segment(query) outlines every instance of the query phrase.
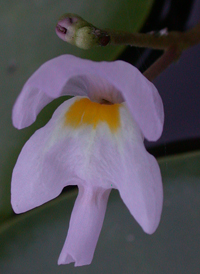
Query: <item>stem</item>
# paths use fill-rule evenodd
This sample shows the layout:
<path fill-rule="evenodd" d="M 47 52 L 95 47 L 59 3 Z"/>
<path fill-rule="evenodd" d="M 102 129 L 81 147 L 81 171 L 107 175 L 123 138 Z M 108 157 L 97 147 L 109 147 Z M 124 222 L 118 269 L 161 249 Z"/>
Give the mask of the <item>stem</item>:
<path fill-rule="evenodd" d="M 198 24 L 192 29 L 186 32 L 169 32 L 168 34 L 164 35 L 138 33 L 131 33 L 122 31 L 108 30 L 107 29 L 107 33 L 110 37 L 110 44 L 113 45 L 128 45 L 142 47 L 148 47 L 148 48 L 164 50 L 166 49 L 173 44 L 178 44 L 178 46 L 181 51 L 187 49 L 187 48 L 196 44 L 200 43 L 200 24 Z"/>
<path fill-rule="evenodd" d="M 172 63 L 177 60 L 180 56 L 183 50 L 184 50 L 199 43 L 200 43 L 200 23 L 195 26 L 195 27 L 188 31 L 184 33 L 176 32 L 177 35 L 174 41 L 172 41 L 176 43 L 171 43 L 167 48 L 162 56 L 154 63 L 144 72 L 144 76 L 149 80 L 152 81 L 161 73 Z M 162 40 L 169 43 L 170 39 L 168 40 Z M 179 35 L 179 39 L 177 42 L 176 40 Z"/>
<path fill-rule="evenodd" d="M 180 54 L 177 50 L 177 47 L 173 46 L 170 46 L 159 59 L 154 63 L 143 73 L 146 78 L 150 81 L 152 81 L 161 73 L 172 63 L 179 58 Z"/>

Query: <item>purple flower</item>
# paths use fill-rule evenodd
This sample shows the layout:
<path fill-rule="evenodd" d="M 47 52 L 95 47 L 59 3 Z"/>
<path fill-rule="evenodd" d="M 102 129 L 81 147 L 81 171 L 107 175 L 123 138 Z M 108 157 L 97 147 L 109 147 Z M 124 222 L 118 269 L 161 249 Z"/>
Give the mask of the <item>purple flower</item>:
<path fill-rule="evenodd" d="M 109 195 L 112 188 L 118 189 L 121 197 L 130 212 L 146 233 L 150 234 L 154 232 L 159 224 L 162 208 L 163 197 L 162 182 L 159 167 L 155 158 L 146 151 L 143 142 L 145 138 L 151 141 L 157 140 L 162 133 L 164 116 L 162 101 L 154 85 L 150 82 L 134 67 L 122 61 L 108 62 L 94 62 L 67 55 L 62 55 L 43 64 L 30 78 L 24 86 L 13 108 L 13 123 L 16 128 L 20 129 L 28 126 L 33 123 L 41 109 L 55 98 L 65 95 L 73 95 L 74 97 L 66 101 L 58 107 L 51 119 L 44 127 L 36 131 L 23 147 L 13 171 L 11 191 L 11 202 L 15 213 L 21 213 L 36 207 L 58 196 L 64 187 L 70 185 L 78 185 L 79 193 L 72 213 L 67 237 L 57 264 L 64 264 L 75 262 L 75 267 L 91 263 L 103 222 Z"/>

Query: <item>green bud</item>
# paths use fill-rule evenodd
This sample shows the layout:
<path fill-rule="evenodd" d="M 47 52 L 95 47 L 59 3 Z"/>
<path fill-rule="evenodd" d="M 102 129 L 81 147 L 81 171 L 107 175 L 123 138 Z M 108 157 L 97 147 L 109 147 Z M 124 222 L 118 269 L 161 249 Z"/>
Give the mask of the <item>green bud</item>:
<path fill-rule="evenodd" d="M 59 37 L 63 40 L 71 44 L 83 49 L 89 49 L 95 46 L 105 46 L 109 43 L 110 39 L 110 37 L 107 33 L 106 31 L 101 31 L 103 30 L 98 29 L 91 24 L 86 21 L 79 16 L 74 14 L 64 14 L 59 20 L 56 27 L 56 32 Z"/>

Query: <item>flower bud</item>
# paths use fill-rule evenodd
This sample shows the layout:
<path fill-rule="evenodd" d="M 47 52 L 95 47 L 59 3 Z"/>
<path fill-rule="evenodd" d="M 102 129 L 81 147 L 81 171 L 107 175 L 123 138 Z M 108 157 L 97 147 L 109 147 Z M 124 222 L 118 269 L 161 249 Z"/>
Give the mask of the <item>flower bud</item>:
<path fill-rule="evenodd" d="M 106 31 L 101 31 L 103 30 L 98 29 L 91 24 L 86 21 L 79 16 L 74 14 L 64 14 L 59 20 L 56 27 L 56 32 L 59 38 L 71 44 L 83 49 L 89 49 L 93 47 L 94 46 L 105 46 L 109 43 L 110 39 L 110 36 L 108 35 Z"/>

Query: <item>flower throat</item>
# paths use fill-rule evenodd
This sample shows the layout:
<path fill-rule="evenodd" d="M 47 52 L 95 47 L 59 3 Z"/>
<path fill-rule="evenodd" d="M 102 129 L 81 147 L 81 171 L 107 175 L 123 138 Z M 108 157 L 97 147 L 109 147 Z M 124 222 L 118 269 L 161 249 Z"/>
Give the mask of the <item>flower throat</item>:
<path fill-rule="evenodd" d="M 102 103 L 102 104 L 90 101 L 88 98 L 83 98 L 79 100 L 77 100 L 70 106 L 68 110 L 65 114 L 65 125 L 72 126 L 70 127 L 76 128 L 85 125 L 92 125 L 95 130 L 99 123 L 107 123 L 111 132 L 116 132 L 117 130 L 120 126 L 120 120 L 119 109 L 121 105 L 119 104 L 108 104 L 106 100 L 104 105 L 104 103 Z"/>

